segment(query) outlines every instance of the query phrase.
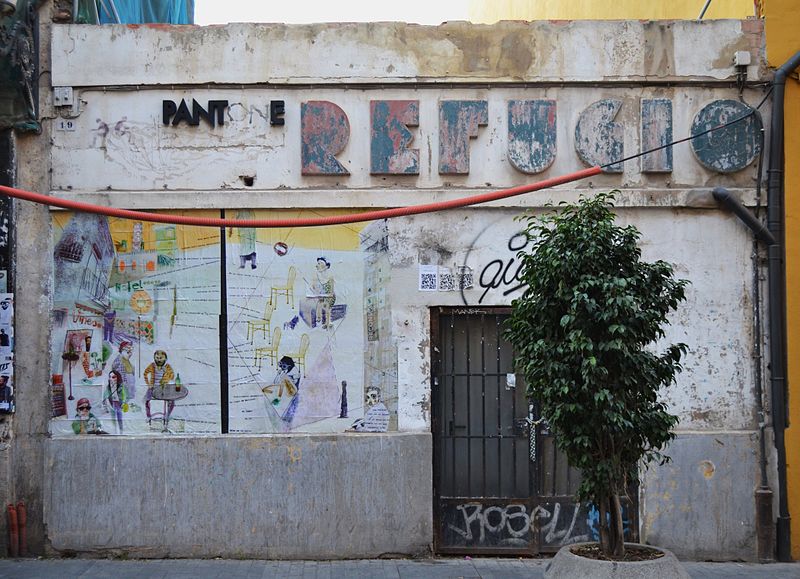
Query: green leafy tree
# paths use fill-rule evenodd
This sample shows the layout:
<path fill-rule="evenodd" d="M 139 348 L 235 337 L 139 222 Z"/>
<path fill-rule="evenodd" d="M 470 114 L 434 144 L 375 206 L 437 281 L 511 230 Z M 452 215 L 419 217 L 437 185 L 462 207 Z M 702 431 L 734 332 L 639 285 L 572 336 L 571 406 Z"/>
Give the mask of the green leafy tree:
<path fill-rule="evenodd" d="M 663 337 L 669 314 L 684 300 L 685 280 L 675 280 L 671 265 L 663 261 L 643 262 L 638 242 L 641 233 L 633 226 L 624 227 L 614 224 L 614 192 L 595 195 L 542 216 L 524 215 L 530 245 L 519 254 L 526 291 L 512 303 L 512 313 L 505 334 L 516 350 L 515 366 L 526 377 L 528 397 L 536 401 L 571 464 L 582 471 L 582 483 L 578 492 L 580 499 L 593 501 L 600 511 L 600 546 L 606 557 L 619 558 L 625 556 L 621 502 L 632 482 L 638 481 L 638 464 L 665 463 L 670 459 L 660 452 L 675 436 L 672 431 L 678 420 L 658 397 L 659 390 L 673 382 L 681 368 L 680 361 L 687 348 L 685 344 L 668 345 L 662 352 L 656 352 L 656 342 Z"/>

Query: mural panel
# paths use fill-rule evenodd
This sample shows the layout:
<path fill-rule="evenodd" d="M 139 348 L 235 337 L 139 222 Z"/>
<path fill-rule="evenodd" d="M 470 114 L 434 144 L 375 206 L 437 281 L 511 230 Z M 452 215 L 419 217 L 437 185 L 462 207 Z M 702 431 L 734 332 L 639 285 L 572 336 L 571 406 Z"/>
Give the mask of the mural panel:
<path fill-rule="evenodd" d="M 267 229 L 236 227 L 225 230 L 130 221 L 86 214 L 54 213 L 54 302 L 51 353 L 53 436 L 149 434 L 159 435 L 184 434 L 315 432 L 380 432 L 396 428 L 397 394 L 396 352 L 391 333 L 387 231 L 385 222 L 330 227 Z M 241 219 L 302 217 L 308 213 L 243 210 L 226 211 L 226 216 Z M 192 215 L 210 217 L 218 213 L 196 211 Z"/>
<path fill-rule="evenodd" d="M 51 352 L 53 418 L 51 428 L 52 435 L 125 434 L 217 433 L 221 432 L 219 348 L 220 282 L 220 233 L 215 229 L 130 221 L 86 214 L 54 213 L 54 304 Z M 197 212 L 191 214 L 216 218 L 217 212 Z"/>
<path fill-rule="evenodd" d="M 370 431 L 386 430 L 389 423 L 385 397 L 394 398 L 396 413 L 396 395 L 387 392 L 381 378 L 370 370 L 374 348 L 367 348 L 367 333 L 374 330 L 378 307 L 388 310 L 388 303 L 375 300 L 375 255 L 380 252 L 363 223 L 319 228 L 291 228 L 269 229 L 233 228 L 227 234 L 228 363 L 230 387 L 229 405 L 230 431 L 242 433 L 311 432 L 341 432 L 347 430 L 365 430 L 364 415 L 377 406 L 373 414 L 385 411 L 385 420 L 370 420 Z M 243 219 L 289 217 L 288 212 L 250 211 L 239 210 L 233 216 Z M 396 372 L 392 384 L 396 394 Z M 305 212 L 295 212 L 295 217 L 302 217 Z"/>

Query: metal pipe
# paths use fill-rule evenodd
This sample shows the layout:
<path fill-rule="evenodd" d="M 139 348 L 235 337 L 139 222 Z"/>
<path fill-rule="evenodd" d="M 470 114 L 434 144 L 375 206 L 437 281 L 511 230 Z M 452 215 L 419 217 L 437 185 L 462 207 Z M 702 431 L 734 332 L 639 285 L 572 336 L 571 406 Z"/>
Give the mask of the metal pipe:
<path fill-rule="evenodd" d="M 786 407 L 785 283 L 784 254 L 783 208 L 784 124 L 784 97 L 786 77 L 800 65 L 800 50 L 775 71 L 772 94 L 773 102 L 771 124 L 767 195 L 768 211 L 768 228 L 778 242 L 768 247 L 768 285 L 772 418 L 777 459 L 778 481 L 778 515 L 776 527 L 777 557 L 779 561 L 791 561 L 790 523 L 787 490 L 785 434 L 787 424 Z"/>
<path fill-rule="evenodd" d="M 711 0 L 706 0 L 705 4 L 701 12 L 698 17 L 698 20 L 702 20 L 711 2 Z"/>
<path fill-rule="evenodd" d="M 726 188 L 718 187 L 713 189 L 712 194 L 716 200 L 742 220 L 746 226 L 750 229 L 758 240 L 769 246 L 778 243 L 776 239 L 767 227 L 746 208 L 742 204 L 737 197 L 732 194 Z"/>

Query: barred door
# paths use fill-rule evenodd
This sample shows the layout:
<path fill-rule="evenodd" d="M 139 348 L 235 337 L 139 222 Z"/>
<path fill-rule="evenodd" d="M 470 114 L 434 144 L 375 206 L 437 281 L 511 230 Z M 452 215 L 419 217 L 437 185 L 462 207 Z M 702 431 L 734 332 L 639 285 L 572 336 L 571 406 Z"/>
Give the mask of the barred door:
<path fill-rule="evenodd" d="M 596 540 L 597 512 L 591 505 L 576 502 L 574 496 L 580 481 L 580 475 L 557 449 L 545 421 L 539 417 L 537 405 L 527 400 L 523 378 L 513 372 L 513 346 L 502 337 L 504 323 L 510 315 L 510 308 L 437 308 L 432 308 L 432 379 L 433 409 L 435 550 L 443 554 L 489 554 L 528 555 L 555 551 L 565 544 L 586 540 Z M 635 537 L 635 525 L 630 525 L 631 537 Z"/>

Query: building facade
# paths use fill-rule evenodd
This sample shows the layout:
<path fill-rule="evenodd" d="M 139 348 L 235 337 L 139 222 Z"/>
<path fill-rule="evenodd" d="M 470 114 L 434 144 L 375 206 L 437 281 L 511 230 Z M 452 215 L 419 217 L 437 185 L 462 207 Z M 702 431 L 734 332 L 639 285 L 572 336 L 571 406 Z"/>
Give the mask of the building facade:
<path fill-rule="evenodd" d="M 7 502 L 25 501 L 29 514 L 29 543 L 35 552 L 190 557 L 336 558 L 425 553 L 538 553 L 593 536 L 596 512 L 570 498 L 578 479 L 556 450 L 544 421 L 528 432 L 521 421 L 541 419 L 527 402 L 501 329 L 512 300 L 520 294 L 516 253 L 528 243 L 515 216 L 600 190 L 616 189 L 619 220 L 640 227 L 645 257 L 668 260 L 692 285 L 665 338 L 689 344 L 684 371 L 664 396 L 681 420 L 669 465 L 648 471 L 626 509 L 630 537 L 664 546 L 689 559 L 756 559 L 754 491 L 762 459 L 774 470 L 774 458 L 759 453 L 759 310 L 763 252 L 746 226 L 715 203 L 710 189 L 723 186 L 757 212 L 760 128 L 771 119 L 760 20 L 453 24 L 431 27 L 398 24 L 234 25 L 219 27 L 92 26 L 51 23 L 45 7 L 41 15 L 40 134 L 16 137 L 17 186 L 69 201 L 167 214 L 161 221 L 67 211 L 15 200 L 16 226 L 14 370 L 16 413 L 7 420 Z M 387 208 L 444 202 L 566 175 L 599 164 L 604 173 L 553 188 L 462 209 L 352 222 L 339 216 Z M 712 136 L 626 160 L 621 159 L 707 129 Z M 254 227 L 252 220 L 284 220 L 270 228 Z M 337 224 L 307 227 L 321 217 Z M 736 54 L 751 61 L 736 69 Z"/>

